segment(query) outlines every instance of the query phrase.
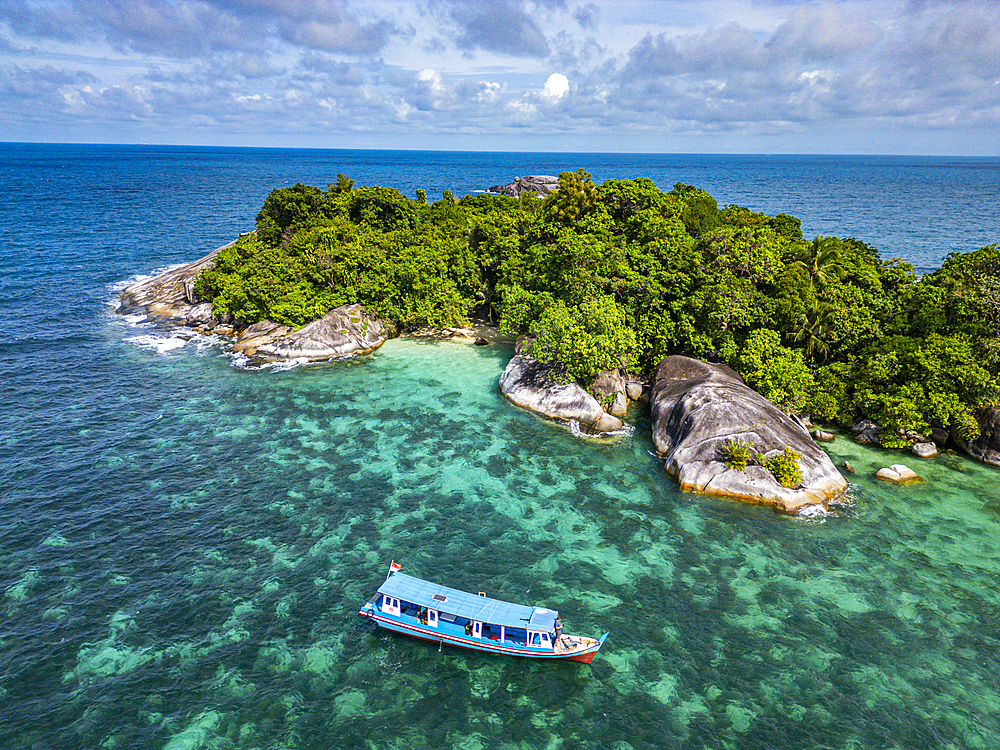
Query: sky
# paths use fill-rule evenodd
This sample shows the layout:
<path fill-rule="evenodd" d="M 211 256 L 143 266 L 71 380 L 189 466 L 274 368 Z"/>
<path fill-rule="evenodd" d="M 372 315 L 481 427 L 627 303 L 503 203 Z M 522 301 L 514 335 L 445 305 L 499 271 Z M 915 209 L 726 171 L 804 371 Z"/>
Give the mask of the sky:
<path fill-rule="evenodd" d="M 262 0 L 0 0 L 0 141 L 499 151 L 1000 155 L 1000 0 L 845 0 L 837 3 L 776 0 Z"/>

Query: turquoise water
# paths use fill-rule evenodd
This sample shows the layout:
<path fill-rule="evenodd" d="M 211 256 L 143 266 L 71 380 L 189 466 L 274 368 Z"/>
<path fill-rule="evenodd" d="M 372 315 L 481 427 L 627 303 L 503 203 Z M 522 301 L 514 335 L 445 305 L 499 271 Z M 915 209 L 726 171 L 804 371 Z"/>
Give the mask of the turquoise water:
<path fill-rule="evenodd" d="M 65 162 L 47 189 L 2 196 L 0 301 L 9 333 L 0 345 L 0 747 L 7 748 L 779 748 L 994 748 L 1000 746 L 1000 496 L 997 471 L 952 454 L 931 461 L 863 448 L 840 436 L 828 447 L 835 462 L 853 464 L 851 505 L 826 518 L 790 518 L 756 506 L 680 493 L 652 455 L 647 411 L 633 410 L 630 433 L 603 442 L 511 407 L 496 389 L 510 349 L 425 340 L 393 340 L 369 357 L 319 366 L 249 370 L 236 367 L 218 341 L 174 335 L 116 315 L 109 303 L 127 278 L 196 257 L 232 235 L 256 210 L 246 185 L 214 193 L 207 184 L 230 169 L 253 170 L 217 155 L 198 170 L 190 155 L 173 164 Z M 407 572 L 496 597 L 557 608 L 570 632 L 612 634 L 592 665 L 536 663 L 453 650 L 380 631 L 355 613 L 383 579 L 390 558 L 402 562 Z M 902 461 L 926 478 L 924 483 L 900 488 L 873 479 L 876 468 Z M 316 168 L 306 155 L 287 170 Z"/>

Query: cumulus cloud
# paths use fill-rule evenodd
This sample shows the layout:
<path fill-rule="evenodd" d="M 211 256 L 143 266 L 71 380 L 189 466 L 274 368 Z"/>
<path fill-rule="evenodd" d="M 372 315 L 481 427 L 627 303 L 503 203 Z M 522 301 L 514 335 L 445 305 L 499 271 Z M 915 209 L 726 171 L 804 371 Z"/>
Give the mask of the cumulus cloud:
<path fill-rule="evenodd" d="M 566 95 L 569 90 L 569 82 L 565 75 L 558 73 L 552 73 L 548 78 L 543 86 L 542 95 L 547 98 L 554 99 L 558 99 Z"/>
<path fill-rule="evenodd" d="M 304 48 L 355 54 L 371 54 L 379 51 L 393 34 L 400 33 L 389 19 L 381 19 L 365 22 L 343 2 L 335 0 L 297 0 L 291 3 L 272 0 L 65 0 L 61 3 L 50 3 L 39 0 L 6 0 L 0 7 L 0 22 L 6 22 L 16 34 L 38 38 L 70 41 L 89 40 L 105 42 L 117 50 L 185 57 L 190 57 L 220 50 L 247 50 L 266 46 L 271 36 Z"/>
<path fill-rule="evenodd" d="M 487 104 L 493 104 L 499 100 L 503 91 L 502 85 L 498 82 L 479 80 L 463 80 L 456 85 L 454 92 L 456 98 L 459 102 Z"/>
<path fill-rule="evenodd" d="M 479 0 L 473 3 L 462 0 L 450 9 L 449 15 L 459 29 L 456 41 L 457 46 L 465 51 L 483 50 L 521 57 L 546 57 L 549 52 L 549 45 L 541 29 L 520 3 L 509 0 Z"/>
<path fill-rule="evenodd" d="M 596 28 L 598 19 L 600 16 L 600 9 L 595 3 L 588 3 L 574 10 L 573 15 L 582 28 L 592 29 Z"/>
<path fill-rule="evenodd" d="M 9 101 L 14 98 L 51 104 L 54 97 L 57 101 L 61 96 L 59 92 L 65 87 L 82 88 L 99 82 L 94 76 L 80 71 L 74 71 L 47 66 L 31 69 L 13 65 L 0 68 L 0 98 Z"/>
<path fill-rule="evenodd" d="M 641 78 L 695 73 L 702 74 L 717 74 L 735 71 L 760 70 L 767 64 L 767 55 L 759 38 L 751 31 L 734 22 L 719 29 L 711 29 L 699 35 L 668 36 L 662 33 L 656 36 L 648 34 L 629 52 L 625 76 Z"/>
<path fill-rule="evenodd" d="M 608 100 L 616 110 L 630 112 L 637 121 L 653 110 L 680 128 L 686 122 L 706 133 L 715 128 L 745 128 L 751 132 L 777 132 L 784 128 L 807 128 L 809 124 L 850 123 L 895 122 L 898 127 L 925 126 L 929 123 L 966 119 L 968 123 L 998 119 L 1000 99 L 999 87 L 985 88 L 984 83 L 1000 80 L 1000 42 L 992 31 L 999 12 L 960 3 L 930 6 L 881 24 L 845 4 L 796 6 L 768 36 L 750 30 L 735 22 L 697 34 L 648 34 L 631 49 Z"/>
<path fill-rule="evenodd" d="M 778 55 L 829 62 L 841 61 L 853 54 L 867 52 L 883 38 L 885 32 L 868 17 L 858 13 L 852 13 L 842 5 L 803 5 L 793 10 L 789 18 L 774 33 L 767 46 Z"/>
<path fill-rule="evenodd" d="M 283 39 L 297 46 L 332 52 L 342 52 L 356 54 L 372 54 L 382 49 L 395 29 L 388 21 L 363 25 L 354 17 L 345 14 L 322 20 L 312 19 L 290 19 L 286 17 L 279 20 L 278 28 Z"/>

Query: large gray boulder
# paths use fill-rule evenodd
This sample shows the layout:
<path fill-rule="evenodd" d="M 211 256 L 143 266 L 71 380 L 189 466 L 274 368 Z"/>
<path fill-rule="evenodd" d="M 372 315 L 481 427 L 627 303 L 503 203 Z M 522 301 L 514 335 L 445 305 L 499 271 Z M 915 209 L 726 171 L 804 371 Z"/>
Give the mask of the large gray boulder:
<path fill-rule="evenodd" d="M 359 304 L 340 306 L 330 311 L 322 318 L 305 325 L 297 330 L 268 321 L 262 321 L 242 331 L 233 349 L 248 356 L 257 361 L 270 362 L 296 359 L 310 361 L 321 361 L 340 358 L 370 352 L 382 345 L 388 338 L 386 327 L 382 322 L 370 314 Z"/>
<path fill-rule="evenodd" d="M 510 196 L 518 197 L 523 193 L 532 192 L 542 197 L 558 190 L 558 178 L 554 176 L 542 175 L 532 175 L 534 176 L 515 177 L 514 181 L 505 185 L 500 185 L 489 188 L 489 192 Z"/>
<path fill-rule="evenodd" d="M 680 356 L 669 356 L 661 362 L 656 373 L 651 401 L 653 441 L 656 449 L 665 459 L 665 470 L 678 481 L 682 490 L 730 497 L 749 502 L 769 505 L 786 512 L 794 513 L 806 506 L 825 503 L 842 495 L 848 484 L 828 456 L 810 436 L 805 427 L 748 387 L 732 368 Z M 756 453 L 769 457 L 779 454 L 787 446 L 799 453 L 802 481 L 797 488 L 782 487 L 766 468 L 752 464 L 742 471 L 726 467 L 723 451 L 728 442 L 737 439 L 746 441 Z"/>
<path fill-rule="evenodd" d="M 978 420 L 981 431 L 978 437 L 970 441 L 961 440 L 955 434 L 951 435 L 957 445 L 973 458 L 993 466 L 1000 467 L 1000 407 L 991 407 L 981 411 L 978 416 Z"/>
<path fill-rule="evenodd" d="M 577 383 L 562 384 L 553 379 L 554 365 L 544 364 L 526 354 L 515 354 L 500 377 L 499 386 L 502 393 L 515 405 L 543 415 L 550 418 L 568 422 L 575 421 L 589 429 L 598 432 L 612 432 L 623 428 L 623 421 L 605 412 L 599 401 Z"/>

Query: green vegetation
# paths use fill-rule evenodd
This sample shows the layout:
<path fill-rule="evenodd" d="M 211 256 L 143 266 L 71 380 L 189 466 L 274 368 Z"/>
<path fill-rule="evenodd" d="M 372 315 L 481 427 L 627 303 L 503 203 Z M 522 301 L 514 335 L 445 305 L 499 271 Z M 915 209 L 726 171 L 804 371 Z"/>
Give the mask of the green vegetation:
<path fill-rule="evenodd" d="M 589 385 L 599 370 L 618 368 L 647 377 L 666 354 L 677 353 L 729 364 L 752 386 L 783 409 L 846 426 L 865 415 L 882 426 L 885 445 L 907 445 L 939 425 L 973 438 L 978 432 L 977 409 L 1000 402 L 1000 245 L 949 256 L 940 270 L 919 280 L 906 262 L 883 260 L 877 250 L 857 240 L 832 237 L 803 238 L 798 220 L 782 213 L 772 218 L 738 206 L 720 207 L 707 192 L 683 183 L 664 193 L 648 179 L 610 180 L 597 186 L 583 170 L 560 175 L 560 190 L 546 198 L 475 195 L 456 200 L 449 192 L 432 204 L 421 190 L 413 200 L 388 187 L 358 187 L 343 174 L 324 190 L 299 184 L 271 192 L 258 215 L 256 232 L 221 253 L 214 267 L 197 278 L 196 295 L 212 302 L 214 311 L 246 325 L 265 318 L 297 327 L 340 305 L 358 302 L 399 330 L 463 324 L 475 310 L 497 322 L 504 333 L 527 337 L 527 354 L 557 365 L 562 377 Z"/>
<path fill-rule="evenodd" d="M 727 441 L 722 448 L 722 458 L 727 468 L 743 472 L 749 464 L 755 463 L 768 470 L 779 484 L 787 488 L 796 488 L 802 481 L 801 467 L 799 462 L 800 456 L 795 450 L 787 446 L 777 455 L 767 458 L 762 454 L 755 453 L 750 443 L 744 440 L 738 438 Z"/>
<path fill-rule="evenodd" d="M 802 482 L 801 468 L 799 462 L 800 455 L 787 445 L 780 454 L 760 460 L 761 465 L 769 471 L 780 485 L 787 488 L 795 488 Z"/>
<path fill-rule="evenodd" d="M 723 458 L 724 462 L 728 468 L 739 471 L 744 471 L 754 456 L 751 446 L 748 442 L 741 439 L 732 439 L 723 446 Z"/>

